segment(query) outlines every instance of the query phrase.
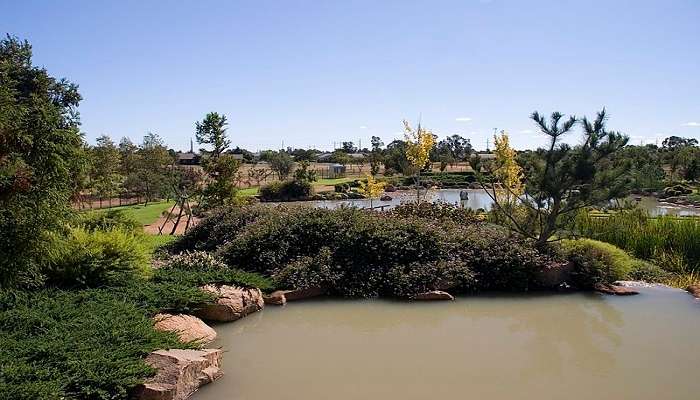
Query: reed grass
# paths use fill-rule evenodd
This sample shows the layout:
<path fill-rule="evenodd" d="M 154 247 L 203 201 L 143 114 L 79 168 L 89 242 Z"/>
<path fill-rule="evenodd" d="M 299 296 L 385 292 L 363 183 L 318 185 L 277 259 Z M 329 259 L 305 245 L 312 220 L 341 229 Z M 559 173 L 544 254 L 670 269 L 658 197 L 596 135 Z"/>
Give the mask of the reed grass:
<path fill-rule="evenodd" d="M 581 212 L 576 218 L 576 233 L 581 236 L 598 240 L 613 244 L 627 251 L 636 257 L 654 262 L 667 271 L 678 274 L 693 272 L 700 272 L 700 219 L 694 218 L 681 218 L 669 216 L 652 217 L 644 210 L 636 209 L 617 213 L 604 217 L 593 216 L 587 212 Z"/>

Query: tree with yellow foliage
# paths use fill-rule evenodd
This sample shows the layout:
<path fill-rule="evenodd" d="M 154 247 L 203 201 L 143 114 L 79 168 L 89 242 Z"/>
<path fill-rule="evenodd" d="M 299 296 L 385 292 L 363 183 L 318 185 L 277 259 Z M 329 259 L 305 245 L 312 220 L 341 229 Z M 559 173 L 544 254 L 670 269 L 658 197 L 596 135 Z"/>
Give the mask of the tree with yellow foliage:
<path fill-rule="evenodd" d="M 414 130 L 406 120 L 403 120 L 405 141 L 406 143 L 406 157 L 416 173 L 417 202 L 420 202 L 420 172 L 425 166 L 429 159 L 430 152 L 435 144 L 435 135 L 429 130 L 422 127 L 419 122 L 417 129 Z"/>
<path fill-rule="evenodd" d="M 377 181 L 371 174 L 368 174 L 366 178 L 368 180 L 365 182 L 360 182 L 359 192 L 365 195 L 370 201 L 370 209 L 374 208 L 373 207 L 373 199 L 379 197 L 383 193 L 386 183 Z"/>
<path fill-rule="evenodd" d="M 502 206 L 509 206 L 515 204 L 524 193 L 523 178 L 523 171 L 516 161 L 516 151 L 510 147 L 508 134 L 504 131 L 501 131 L 500 135 L 494 135 L 495 150 L 494 148 L 495 160 L 493 175 L 502 186 L 502 190 L 493 190 L 494 195 Z"/>

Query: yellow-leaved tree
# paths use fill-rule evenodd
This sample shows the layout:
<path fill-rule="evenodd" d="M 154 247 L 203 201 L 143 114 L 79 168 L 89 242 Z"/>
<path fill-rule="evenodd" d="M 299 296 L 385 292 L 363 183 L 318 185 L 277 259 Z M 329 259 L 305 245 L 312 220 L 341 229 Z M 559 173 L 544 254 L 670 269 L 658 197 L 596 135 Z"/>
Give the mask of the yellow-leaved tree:
<path fill-rule="evenodd" d="M 405 119 L 403 122 L 404 128 L 404 133 L 406 145 L 406 157 L 416 173 L 417 202 L 420 202 L 420 173 L 429 160 L 430 151 L 435 144 L 435 135 L 429 130 L 422 127 L 419 122 L 417 129 L 413 129 Z"/>
<path fill-rule="evenodd" d="M 495 160 L 493 174 L 496 179 L 502 186 L 502 190 L 493 191 L 494 195 L 501 206 L 513 206 L 524 193 L 523 178 L 523 170 L 518 164 L 516 160 L 517 155 L 514 149 L 510 147 L 508 134 L 504 131 L 501 131 L 500 135 L 494 135 L 495 150 L 494 148 Z"/>
<path fill-rule="evenodd" d="M 386 183 L 378 181 L 369 173 L 366 178 L 368 182 L 360 182 L 359 192 L 367 196 L 370 200 L 370 209 L 374 208 L 373 207 L 373 199 L 379 197 L 383 193 Z"/>

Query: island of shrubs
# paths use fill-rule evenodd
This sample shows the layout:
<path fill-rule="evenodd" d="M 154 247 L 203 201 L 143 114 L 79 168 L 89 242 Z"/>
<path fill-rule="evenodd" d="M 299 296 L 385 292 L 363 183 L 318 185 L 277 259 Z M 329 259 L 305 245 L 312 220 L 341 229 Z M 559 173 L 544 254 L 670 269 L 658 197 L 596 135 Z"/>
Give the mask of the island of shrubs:
<path fill-rule="evenodd" d="M 355 297 L 406 297 L 429 290 L 444 289 L 463 293 L 487 290 L 518 291 L 559 288 L 564 284 L 581 289 L 590 289 L 597 283 L 607 283 L 656 270 L 653 266 L 630 257 L 612 246 L 591 240 L 561 242 L 542 249 L 536 247 L 533 241 L 511 233 L 504 228 L 481 220 L 473 211 L 446 204 L 423 203 L 402 205 L 385 214 L 352 208 L 342 208 L 331 210 L 298 206 L 269 207 L 256 205 L 220 209 L 170 246 L 172 253 L 200 251 L 209 253 L 229 266 L 270 277 L 277 288 L 294 289 L 322 287 L 331 295 Z"/>

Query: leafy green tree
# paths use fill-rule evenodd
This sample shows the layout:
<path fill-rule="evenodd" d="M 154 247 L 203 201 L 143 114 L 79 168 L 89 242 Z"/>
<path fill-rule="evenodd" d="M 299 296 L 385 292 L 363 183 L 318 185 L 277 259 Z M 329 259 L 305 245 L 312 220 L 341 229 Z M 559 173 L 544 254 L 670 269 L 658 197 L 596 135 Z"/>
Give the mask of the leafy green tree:
<path fill-rule="evenodd" d="M 576 212 L 583 208 L 606 203 L 612 199 L 623 196 L 628 185 L 627 170 L 623 167 L 616 167 L 611 158 L 627 144 L 628 137 L 620 133 L 606 130 L 606 113 L 604 108 L 592 121 L 585 117 L 579 121 L 574 116 L 564 119 L 564 115 L 558 112 L 552 114 L 549 122 L 536 111 L 531 117 L 540 129 L 549 139 L 549 145 L 544 151 L 533 153 L 538 156 L 525 171 L 526 186 L 524 194 L 519 196 L 521 207 L 517 209 L 505 207 L 501 204 L 496 196 L 492 196 L 495 206 L 501 212 L 508 227 L 526 236 L 535 239 L 538 246 L 542 247 L 564 228 L 570 225 Z M 573 147 L 563 142 L 562 138 L 572 130 L 579 122 L 583 130 L 582 144 Z"/>
<path fill-rule="evenodd" d="M 37 286 L 42 284 L 41 264 L 46 252 L 44 247 L 47 232 L 61 228 L 70 213 L 70 198 L 78 189 L 74 183 L 75 178 L 85 166 L 85 159 L 77 109 L 81 97 L 76 85 L 65 80 L 52 77 L 44 68 L 32 66 L 32 45 L 13 37 L 8 36 L 0 42 L 0 233 L 0 286 Z"/>
<path fill-rule="evenodd" d="M 372 147 L 369 156 L 369 160 L 371 175 L 377 175 L 382 164 L 384 159 L 382 148 L 384 144 L 380 138 L 376 136 L 372 136 L 371 141 L 371 145 Z"/>
<path fill-rule="evenodd" d="M 411 169 L 411 165 L 406 156 L 406 142 L 402 140 L 395 140 L 388 144 L 384 152 L 384 161 L 385 171 L 393 171 L 402 173 L 408 175 L 412 173 Z"/>
<path fill-rule="evenodd" d="M 102 135 L 96 139 L 96 144 L 91 150 L 91 156 L 92 160 L 91 171 L 92 183 L 97 195 L 101 197 L 110 199 L 118 194 L 122 183 L 122 176 L 119 172 L 120 168 L 120 153 L 118 148 L 108 135 Z"/>
<path fill-rule="evenodd" d="M 201 122 L 196 122 L 196 139 L 199 144 L 206 144 L 212 146 L 211 156 L 215 158 L 219 157 L 228 147 L 230 144 L 230 140 L 228 140 L 226 130 L 228 123 L 225 115 L 214 112 L 209 112 Z"/>
<path fill-rule="evenodd" d="M 342 142 L 342 146 L 340 150 L 348 154 L 357 153 L 358 149 L 354 144 L 354 143 L 349 141 L 347 142 Z"/>
<path fill-rule="evenodd" d="M 309 169 L 310 165 L 308 161 L 304 160 L 299 162 L 297 168 L 294 173 L 295 180 L 310 182 L 315 182 L 317 179 L 317 175 L 316 171 Z"/>
<path fill-rule="evenodd" d="M 164 197 L 171 194 L 171 177 L 169 173 L 169 169 L 174 161 L 160 136 L 149 131 L 144 137 L 141 145 L 137 153 L 137 169 L 135 174 L 137 191 L 145 198 L 145 203 Z"/>
<path fill-rule="evenodd" d="M 218 157 L 212 158 L 205 163 L 204 168 L 209 177 L 209 181 L 203 190 L 200 205 L 203 209 L 208 209 L 232 203 L 235 199 L 236 195 L 236 176 L 241 163 L 230 154 L 222 154 Z"/>
<path fill-rule="evenodd" d="M 291 156 L 285 152 L 281 151 L 275 153 L 271 155 L 269 159 L 270 167 L 277 175 L 280 180 L 284 180 L 288 178 L 291 173 L 294 166 L 294 162 Z"/>

